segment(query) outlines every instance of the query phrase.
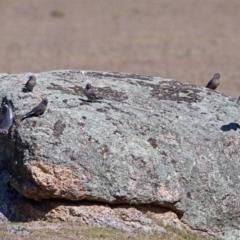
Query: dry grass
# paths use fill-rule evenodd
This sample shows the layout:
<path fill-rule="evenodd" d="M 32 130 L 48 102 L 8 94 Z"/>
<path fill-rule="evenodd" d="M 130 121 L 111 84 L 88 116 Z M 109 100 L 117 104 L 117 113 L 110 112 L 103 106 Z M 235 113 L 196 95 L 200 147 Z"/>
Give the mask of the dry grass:
<path fill-rule="evenodd" d="M 102 228 L 89 228 L 76 225 L 78 224 L 57 223 L 35 222 L 29 223 L 20 223 L 4 224 L 0 225 L 0 239 L 5 240 L 9 239 L 26 240 L 38 240 L 42 239 L 57 240 L 64 240 L 68 239 L 73 240 L 96 240 L 100 239 L 119 240 L 159 240 L 203 240 L 204 238 L 199 237 L 194 234 L 183 231 L 170 226 L 166 227 L 168 233 L 162 237 L 158 235 L 152 234 L 138 234 L 126 233 L 110 229 Z"/>
<path fill-rule="evenodd" d="M 1 11 L 0 18 L 1 23 L 0 34 L 0 72 L 16 73 L 27 72 L 38 72 L 57 69 L 81 69 L 130 72 L 176 79 L 182 81 L 204 86 L 216 71 L 222 74 L 219 91 L 235 96 L 239 96 L 240 84 L 240 72 L 239 68 L 240 58 L 240 33 L 239 29 L 240 15 L 238 10 L 240 6 L 239 0 L 213 0 L 204 2 L 193 0 L 184 0 L 178 3 L 173 0 L 94 0 L 90 1 L 86 0 L 57 0 L 23 0 L 19 1 L 11 0 L 0 0 L 0 7 Z"/>

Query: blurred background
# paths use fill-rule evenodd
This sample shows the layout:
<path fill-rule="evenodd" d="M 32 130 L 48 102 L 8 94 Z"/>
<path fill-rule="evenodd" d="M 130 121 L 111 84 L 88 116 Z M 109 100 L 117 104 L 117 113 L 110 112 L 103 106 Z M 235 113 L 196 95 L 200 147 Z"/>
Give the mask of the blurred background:
<path fill-rule="evenodd" d="M 23 0 L 19 1 L 13 0 L 0 0 L 0 7 L 1 11 L 0 18 L 1 23 L 0 32 L 0 73 L 42 72 L 50 70 L 65 69 L 111 71 L 129 72 L 133 73 L 174 79 L 184 82 L 188 82 L 196 85 L 205 86 L 215 72 L 219 72 L 221 76 L 221 83 L 217 91 L 236 97 L 240 94 L 240 0 L 211 0 L 206 1 L 190 0 L 81 0 Z"/>

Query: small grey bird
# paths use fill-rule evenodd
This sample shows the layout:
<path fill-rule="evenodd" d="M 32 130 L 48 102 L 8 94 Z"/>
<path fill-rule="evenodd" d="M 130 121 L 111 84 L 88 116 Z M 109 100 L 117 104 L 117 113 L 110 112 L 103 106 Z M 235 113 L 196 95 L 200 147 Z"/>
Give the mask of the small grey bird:
<path fill-rule="evenodd" d="M 238 106 L 240 106 L 240 97 L 239 95 L 237 102 Z"/>
<path fill-rule="evenodd" d="M 13 123 L 13 114 L 12 107 L 9 103 L 4 105 L 3 104 L 1 111 L 2 109 L 1 114 L 2 120 L 0 124 L 0 135 L 7 135 L 9 133 L 9 129 L 12 127 Z"/>
<path fill-rule="evenodd" d="M 46 108 L 47 108 L 48 100 L 47 98 L 43 98 L 41 102 L 29 112 L 24 115 L 21 120 L 22 121 L 27 118 L 33 117 L 35 116 L 37 117 L 41 115 L 45 112 Z"/>
<path fill-rule="evenodd" d="M 102 97 L 96 94 L 93 89 L 90 83 L 88 83 L 85 88 L 84 90 L 84 94 L 87 96 L 88 100 L 92 100 L 91 101 L 93 100 L 102 99 Z"/>
<path fill-rule="evenodd" d="M 0 123 L 2 121 L 4 116 L 3 115 L 3 109 L 1 105 L 0 108 Z"/>
<path fill-rule="evenodd" d="M 34 87 L 35 87 L 36 83 L 36 77 L 33 75 L 31 75 L 31 77 L 30 75 L 28 80 L 24 85 L 24 86 L 26 89 L 28 91 L 32 92 Z"/>
<path fill-rule="evenodd" d="M 213 77 L 208 83 L 206 86 L 206 88 L 209 88 L 213 90 L 217 90 L 216 89 L 220 83 L 220 75 L 219 73 L 215 73 Z"/>

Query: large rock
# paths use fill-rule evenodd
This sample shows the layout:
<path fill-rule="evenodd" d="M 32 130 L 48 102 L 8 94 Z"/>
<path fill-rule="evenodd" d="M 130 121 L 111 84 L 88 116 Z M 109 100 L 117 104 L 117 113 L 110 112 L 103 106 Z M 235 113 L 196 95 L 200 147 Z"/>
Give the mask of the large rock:
<path fill-rule="evenodd" d="M 238 127 L 239 111 L 236 104 L 236 100 L 212 90 L 161 78 L 141 76 L 132 74 L 66 70 L 35 74 L 38 82 L 32 94 L 22 92 L 21 87 L 31 73 L 15 75 L 1 74 L 1 82 L 0 97 L 6 97 L 14 102 L 14 111 L 16 122 L 9 137 L 0 139 L 1 153 L 0 160 L 10 174 L 9 180 L 13 188 L 24 197 L 37 201 L 48 199 L 59 199 L 71 201 L 86 200 L 110 204 L 149 205 L 167 208 L 176 213 L 181 221 L 192 229 L 205 232 L 209 235 L 225 236 L 226 240 L 239 235 L 238 229 L 240 225 L 239 204 L 240 189 L 239 172 L 240 167 L 239 154 L 240 137 Z M 20 117 L 41 101 L 45 95 L 49 101 L 48 109 L 40 118 L 29 118 L 20 123 Z M 84 98 L 83 89 L 89 81 L 98 93 L 104 97 L 103 101 L 91 103 L 80 100 Z"/>

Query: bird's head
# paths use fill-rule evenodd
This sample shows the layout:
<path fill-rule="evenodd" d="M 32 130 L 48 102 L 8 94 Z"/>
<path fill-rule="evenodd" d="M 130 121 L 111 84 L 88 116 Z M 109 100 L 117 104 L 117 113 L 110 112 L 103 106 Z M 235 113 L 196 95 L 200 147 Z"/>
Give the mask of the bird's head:
<path fill-rule="evenodd" d="M 91 87 L 92 87 L 90 83 L 88 83 L 85 88 L 87 90 L 91 89 Z"/>
<path fill-rule="evenodd" d="M 48 99 L 47 98 L 43 98 L 42 101 L 43 104 L 46 105 L 48 104 Z"/>
<path fill-rule="evenodd" d="M 214 76 L 215 79 L 220 79 L 220 74 L 219 73 L 215 73 Z"/>
<path fill-rule="evenodd" d="M 36 80 L 36 77 L 34 75 L 30 75 L 32 76 L 29 76 L 29 80 Z"/>

